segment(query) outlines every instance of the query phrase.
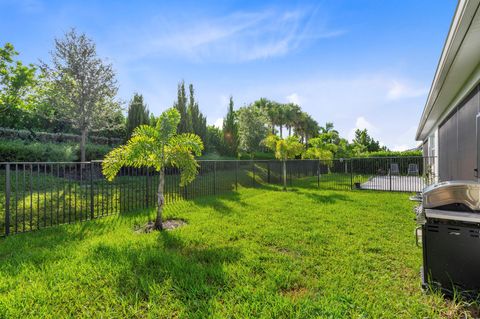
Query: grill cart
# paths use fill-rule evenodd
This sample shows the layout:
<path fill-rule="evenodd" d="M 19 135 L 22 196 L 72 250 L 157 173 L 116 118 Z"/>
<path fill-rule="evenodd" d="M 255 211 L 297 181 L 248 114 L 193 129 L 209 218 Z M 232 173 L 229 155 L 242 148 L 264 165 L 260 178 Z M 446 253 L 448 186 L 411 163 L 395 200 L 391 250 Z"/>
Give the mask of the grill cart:
<path fill-rule="evenodd" d="M 476 298 L 480 293 L 480 184 L 472 181 L 450 181 L 434 184 L 424 189 L 421 199 L 421 204 L 417 209 L 417 222 L 419 226 L 416 231 L 417 243 L 421 240 L 423 252 L 422 286 L 426 289 L 430 287 L 441 290 L 445 295 L 452 296 L 456 291 L 467 297 Z"/>

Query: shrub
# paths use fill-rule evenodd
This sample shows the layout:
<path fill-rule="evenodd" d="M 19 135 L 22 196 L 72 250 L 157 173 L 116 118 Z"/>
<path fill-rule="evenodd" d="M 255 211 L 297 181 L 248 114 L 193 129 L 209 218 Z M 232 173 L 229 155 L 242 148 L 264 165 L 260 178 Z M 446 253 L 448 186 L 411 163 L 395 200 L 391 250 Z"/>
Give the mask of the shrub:
<path fill-rule="evenodd" d="M 36 162 L 40 161 L 47 162 L 55 162 L 62 161 L 69 162 L 78 161 L 80 157 L 80 152 L 78 144 L 66 143 L 50 143 L 30 142 L 18 140 L 4 141 L 6 140 L 0 140 L 0 162 L 26 161 L 31 162 Z M 103 159 L 104 155 L 112 149 L 108 146 L 102 145 L 87 144 L 86 152 L 87 160 L 98 160 Z"/>
<path fill-rule="evenodd" d="M 58 143 L 79 143 L 81 138 L 80 135 L 65 133 L 57 133 L 37 132 L 25 130 L 20 130 L 5 128 L 0 128 L 0 139 L 10 140 L 15 139 L 27 141 L 37 141 L 45 143 L 53 142 Z M 110 145 L 116 145 L 121 143 L 123 139 L 117 138 L 110 138 L 98 136 L 89 136 L 89 140 L 95 144 Z"/>
<path fill-rule="evenodd" d="M 357 157 L 405 157 L 422 156 L 422 151 L 420 150 L 415 150 L 413 151 L 381 151 L 366 153 L 359 154 Z"/>

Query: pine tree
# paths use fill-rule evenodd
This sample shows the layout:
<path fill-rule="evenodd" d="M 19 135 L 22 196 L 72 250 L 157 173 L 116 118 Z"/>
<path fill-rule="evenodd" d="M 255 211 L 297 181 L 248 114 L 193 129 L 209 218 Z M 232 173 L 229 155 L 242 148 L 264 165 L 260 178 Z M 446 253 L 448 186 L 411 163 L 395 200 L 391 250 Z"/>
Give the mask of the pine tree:
<path fill-rule="evenodd" d="M 149 111 L 143 100 L 143 95 L 135 93 L 133 98 L 130 102 L 129 105 L 127 118 L 126 129 L 127 139 L 131 138 L 131 135 L 135 128 L 141 125 L 145 124 L 149 124 L 150 120 L 150 116 Z"/>
<path fill-rule="evenodd" d="M 234 105 L 233 98 L 234 97 L 230 96 L 228 111 L 226 116 L 223 122 L 223 132 L 224 142 L 227 148 L 229 155 L 236 156 L 238 149 L 238 125 L 235 112 L 234 111 Z"/>
<path fill-rule="evenodd" d="M 189 122 L 187 110 L 186 99 L 185 84 L 183 80 L 178 84 L 177 96 L 177 100 L 174 104 L 174 108 L 176 108 L 180 114 L 181 117 L 180 122 L 177 128 L 177 133 L 182 134 L 180 133 L 185 133 L 189 132 L 188 127 L 188 122 Z"/>

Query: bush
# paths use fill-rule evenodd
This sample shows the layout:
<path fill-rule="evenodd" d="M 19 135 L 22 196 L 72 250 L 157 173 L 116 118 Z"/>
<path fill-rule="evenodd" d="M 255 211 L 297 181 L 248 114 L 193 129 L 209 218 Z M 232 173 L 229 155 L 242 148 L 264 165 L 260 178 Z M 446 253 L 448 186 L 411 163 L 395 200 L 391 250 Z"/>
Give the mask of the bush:
<path fill-rule="evenodd" d="M 51 143 L 29 142 L 19 140 L 5 141 L 0 139 L 0 162 L 19 162 L 23 161 L 32 162 L 57 162 L 61 161 L 68 162 L 79 161 L 80 155 L 79 145 L 70 143 Z M 87 160 L 102 160 L 106 153 L 110 151 L 111 147 L 103 145 L 86 144 L 86 154 Z"/>
<path fill-rule="evenodd" d="M 5 128 L 0 128 L 0 139 L 10 140 L 15 139 L 26 141 L 37 141 L 45 143 L 55 142 L 58 143 L 79 143 L 81 139 L 80 135 L 65 133 L 57 133 L 37 132 L 25 130 L 20 130 Z M 116 145 L 121 143 L 123 139 L 117 138 L 110 138 L 98 136 L 89 136 L 89 140 L 95 144 L 110 145 Z"/>
<path fill-rule="evenodd" d="M 422 156 L 422 151 L 420 150 L 417 150 L 413 151 L 381 151 L 366 153 L 361 154 L 356 157 L 407 157 Z"/>

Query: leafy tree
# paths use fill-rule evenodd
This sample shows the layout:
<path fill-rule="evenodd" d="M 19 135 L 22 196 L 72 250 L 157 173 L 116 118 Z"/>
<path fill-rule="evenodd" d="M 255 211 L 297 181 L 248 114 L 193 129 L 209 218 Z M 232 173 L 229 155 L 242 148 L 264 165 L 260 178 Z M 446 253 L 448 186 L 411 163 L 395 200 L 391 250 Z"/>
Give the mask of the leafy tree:
<path fill-rule="evenodd" d="M 234 105 L 233 98 L 234 97 L 230 96 L 228 111 L 226 116 L 223 121 L 223 139 L 227 149 L 228 154 L 232 156 L 236 156 L 238 151 L 238 125 L 236 115 L 234 109 Z"/>
<path fill-rule="evenodd" d="M 310 147 L 303 153 L 303 158 L 310 159 L 316 159 L 324 162 L 327 166 L 330 173 L 330 167 L 332 166 L 333 162 L 334 155 L 338 148 L 336 144 L 326 142 L 325 140 L 319 137 L 314 138 L 310 138 L 309 143 Z"/>
<path fill-rule="evenodd" d="M 385 146 L 381 147 L 379 141 L 374 140 L 368 133 L 367 129 L 362 129 L 364 130 L 357 129 L 355 132 L 355 136 L 353 140 L 354 147 L 354 151 L 358 154 L 364 153 L 367 152 L 374 152 L 382 150 L 387 150 Z"/>
<path fill-rule="evenodd" d="M 180 122 L 177 129 L 177 133 L 185 133 L 189 132 L 188 116 L 187 109 L 187 99 L 185 89 L 185 84 L 183 80 L 178 84 L 177 95 L 177 100 L 174 104 L 174 109 L 175 107 L 178 111 L 180 115 Z"/>
<path fill-rule="evenodd" d="M 154 228 L 160 230 L 163 228 L 162 219 L 163 208 L 165 204 L 164 193 L 165 174 L 163 169 L 170 165 L 178 168 L 181 173 L 180 185 L 184 186 L 194 180 L 198 172 L 198 165 L 194 156 L 200 156 L 203 148 L 203 144 L 199 136 L 190 133 L 176 134 L 177 128 L 180 122 L 180 114 L 175 108 L 171 108 L 162 113 L 157 122 L 155 127 L 147 125 L 141 125 L 135 129 L 131 138 L 126 144 L 111 151 L 105 158 L 102 164 L 103 173 L 111 182 L 123 166 L 144 167 L 148 167 L 153 166 L 159 173 L 157 212 Z"/>
<path fill-rule="evenodd" d="M 283 181 L 283 190 L 286 190 L 287 181 L 286 162 L 289 159 L 294 159 L 296 156 L 301 154 L 304 148 L 303 144 L 298 141 L 298 137 L 294 136 L 291 136 L 285 139 L 282 139 L 275 135 L 272 134 L 263 140 L 263 144 L 268 148 L 274 152 L 277 159 L 282 161 Z"/>
<path fill-rule="evenodd" d="M 247 107 L 243 107 L 238 110 L 238 126 L 239 148 L 240 150 L 250 154 L 254 152 L 259 150 L 261 142 L 267 135 L 266 119 L 263 112 L 254 104 Z"/>
<path fill-rule="evenodd" d="M 47 94 L 51 104 L 59 110 L 57 115 L 80 131 L 82 136 L 80 145 L 81 153 L 81 161 L 85 161 L 85 147 L 89 131 L 95 128 L 104 128 L 114 121 L 107 120 L 119 112 L 120 106 L 115 97 L 118 89 L 112 65 L 106 63 L 96 55 L 96 47 L 93 41 L 84 34 L 78 34 L 73 28 L 61 39 L 55 39 L 55 47 L 52 53 L 52 65 L 42 64 L 42 70 L 50 83 L 49 90 Z M 122 125 L 120 122 L 114 125 Z"/>
<path fill-rule="evenodd" d="M 253 106 L 264 113 L 264 118 L 266 118 L 268 123 L 270 127 L 271 134 L 275 134 L 275 126 L 278 120 L 277 121 L 278 115 L 278 103 L 269 100 L 265 98 L 260 98 L 260 99 L 254 102 L 253 101 Z"/>
<path fill-rule="evenodd" d="M 145 124 L 149 124 L 150 120 L 149 115 L 149 111 L 143 100 L 143 96 L 139 94 L 135 93 L 133 99 L 130 101 L 128 109 L 126 125 L 126 129 L 127 139 L 131 137 L 134 129 L 139 126 Z"/>
<path fill-rule="evenodd" d="M 21 123 L 21 118 L 27 111 L 31 110 L 34 98 L 36 97 L 35 92 L 35 87 L 38 81 L 36 74 L 36 69 L 32 64 L 26 65 L 19 61 L 13 60 L 18 54 L 11 43 L 6 43 L 3 48 L 0 46 L 0 125 L 6 127 L 13 127 L 18 128 Z"/>
<path fill-rule="evenodd" d="M 213 125 L 208 125 L 207 128 L 207 132 L 205 144 L 205 148 L 206 152 L 210 153 L 214 153 L 216 152 L 220 154 L 226 154 L 225 145 L 223 139 L 223 132 L 217 127 Z"/>

